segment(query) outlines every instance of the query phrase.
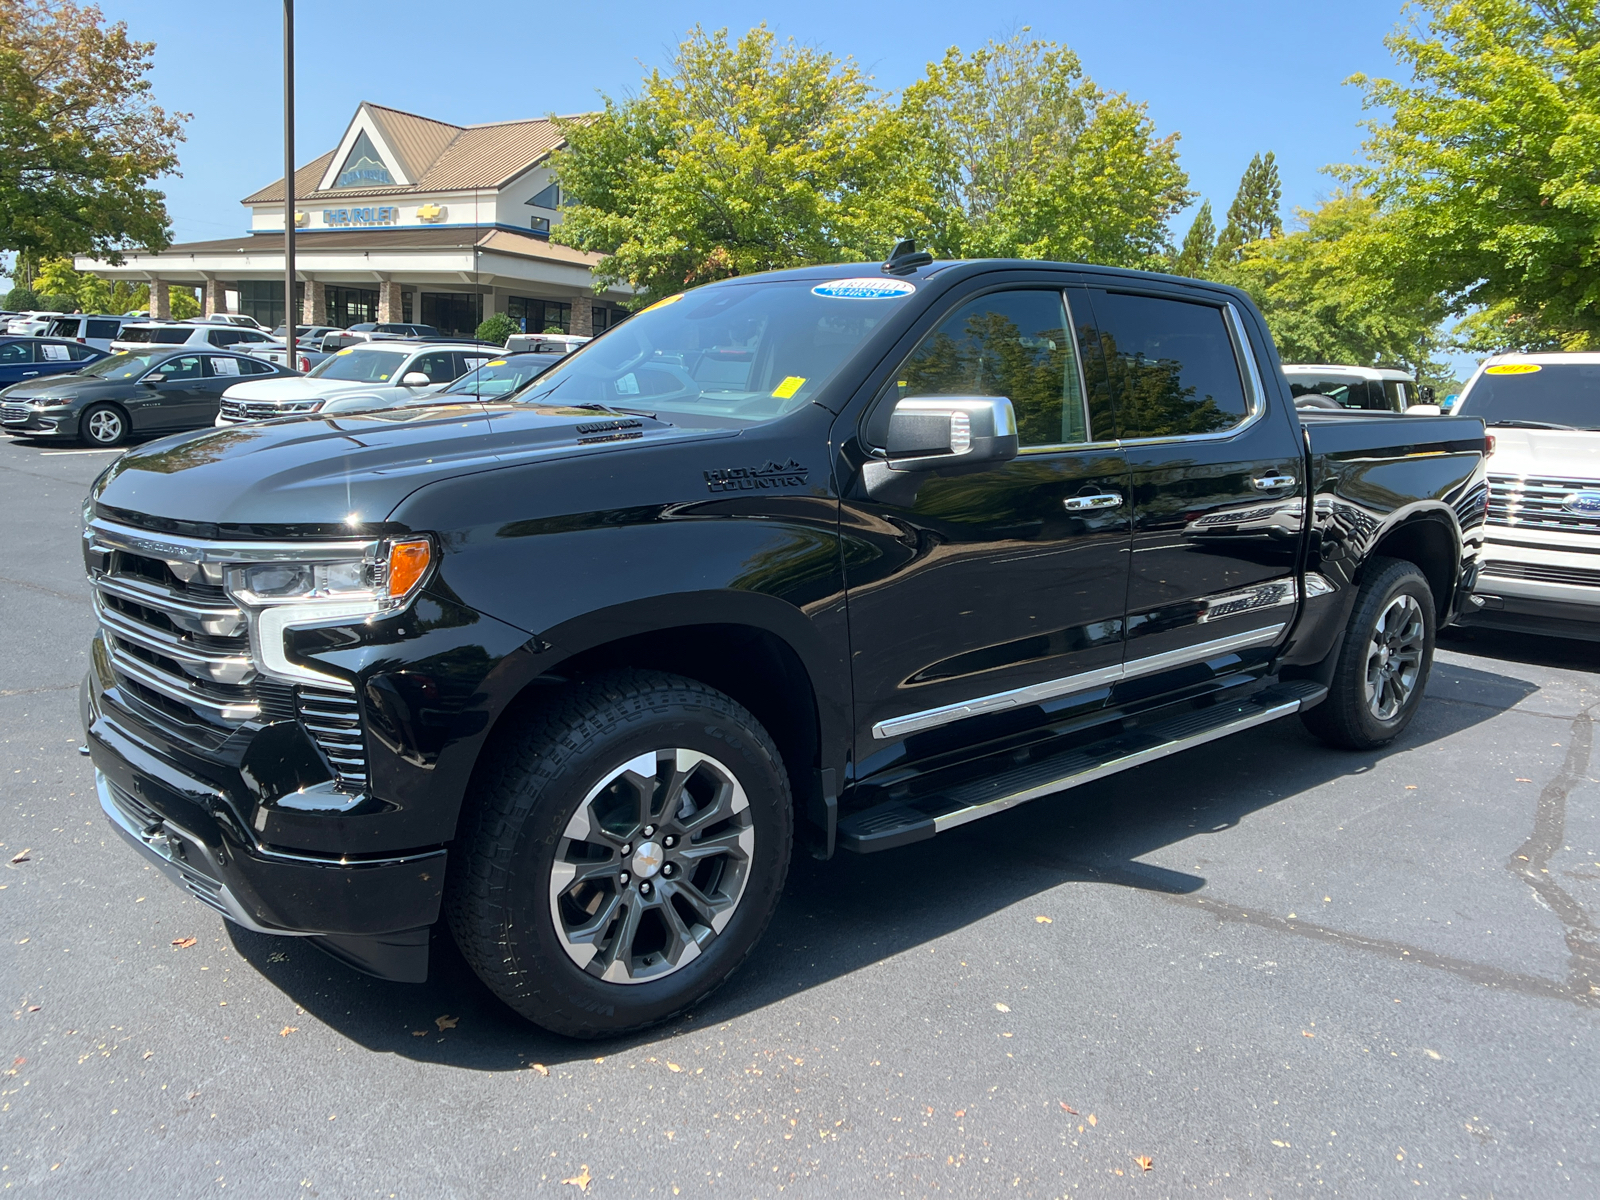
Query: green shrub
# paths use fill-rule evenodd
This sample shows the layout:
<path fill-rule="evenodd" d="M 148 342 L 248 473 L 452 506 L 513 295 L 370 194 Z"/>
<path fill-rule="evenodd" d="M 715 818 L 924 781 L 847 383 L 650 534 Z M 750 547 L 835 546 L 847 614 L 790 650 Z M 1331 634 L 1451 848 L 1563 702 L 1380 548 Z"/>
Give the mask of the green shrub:
<path fill-rule="evenodd" d="M 5 309 L 11 311 L 31 311 L 40 309 L 39 298 L 32 290 L 24 286 L 17 286 L 7 293 L 2 303 Z"/>
<path fill-rule="evenodd" d="M 480 340 L 494 342 L 504 346 L 512 334 L 520 332 L 516 324 L 506 314 L 494 314 L 480 323 L 476 330 L 475 336 Z"/>

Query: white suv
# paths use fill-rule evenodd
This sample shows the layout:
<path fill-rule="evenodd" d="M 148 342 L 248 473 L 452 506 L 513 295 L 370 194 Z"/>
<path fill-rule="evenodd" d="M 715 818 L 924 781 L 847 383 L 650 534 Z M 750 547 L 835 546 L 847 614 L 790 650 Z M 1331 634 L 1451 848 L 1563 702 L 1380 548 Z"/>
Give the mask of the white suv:
<path fill-rule="evenodd" d="M 1475 608 L 1461 623 L 1600 641 L 1600 410 L 1600 353 L 1501 354 L 1485 361 L 1469 381 L 1452 415 L 1482 417 L 1496 442 L 1488 466 L 1487 524 L 1472 601 Z"/>
<path fill-rule="evenodd" d="M 287 415 L 318 412 L 328 414 L 339 411 L 342 402 L 364 411 L 390 404 L 398 405 L 442 389 L 457 378 L 498 356 L 494 348 L 471 343 L 406 342 L 365 342 L 333 353 L 305 376 L 247 382 L 234 385 L 224 392 L 216 425 L 223 426 Z"/>
<path fill-rule="evenodd" d="M 1423 393 L 1410 373 L 1400 369 L 1328 364 L 1285 364 L 1282 369 L 1296 401 L 1303 395 L 1323 395 L 1343 408 L 1403 413 L 1423 402 Z"/>
<path fill-rule="evenodd" d="M 150 321 L 126 324 L 108 348 L 113 351 L 148 350 L 152 345 L 165 346 L 193 345 L 248 351 L 252 345 L 273 341 L 266 333 L 229 324 Z"/>

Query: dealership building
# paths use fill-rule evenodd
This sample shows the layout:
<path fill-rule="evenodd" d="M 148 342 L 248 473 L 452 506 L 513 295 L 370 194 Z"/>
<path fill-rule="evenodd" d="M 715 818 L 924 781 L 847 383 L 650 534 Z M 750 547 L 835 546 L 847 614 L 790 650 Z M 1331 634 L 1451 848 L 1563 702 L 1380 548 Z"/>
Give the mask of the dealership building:
<path fill-rule="evenodd" d="M 552 243 L 549 232 L 560 220 L 560 194 L 548 162 L 564 140 L 550 119 L 458 126 L 363 102 L 336 147 L 295 172 L 296 307 L 303 323 L 345 325 L 371 321 L 416 321 L 467 336 L 490 314 L 504 313 L 526 331 L 592 334 L 621 319 L 629 291 L 618 287 L 596 294 L 592 271 L 602 257 Z M 206 312 L 245 312 L 271 329 L 284 321 L 284 187 L 281 179 L 242 200 L 250 215 L 245 236 L 173 245 L 162 252 L 127 251 L 120 265 L 80 256 L 75 266 L 103 278 L 150 284 L 152 316 L 168 317 L 170 286 L 199 288 Z"/>

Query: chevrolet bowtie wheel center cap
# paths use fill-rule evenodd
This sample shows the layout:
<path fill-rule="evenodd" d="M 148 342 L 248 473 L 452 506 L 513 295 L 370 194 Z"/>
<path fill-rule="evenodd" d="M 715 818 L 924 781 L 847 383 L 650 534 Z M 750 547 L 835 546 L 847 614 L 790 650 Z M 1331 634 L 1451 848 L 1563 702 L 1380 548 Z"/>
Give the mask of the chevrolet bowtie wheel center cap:
<path fill-rule="evenodd" d="M 638 879 L 647 879 L 654 877 L 659 871 L 664 858 L 664 852 L 660 845 L 652 841 L 648 841 L 639 845 L 634 853 L 632 860 L 633 871 Z"/>

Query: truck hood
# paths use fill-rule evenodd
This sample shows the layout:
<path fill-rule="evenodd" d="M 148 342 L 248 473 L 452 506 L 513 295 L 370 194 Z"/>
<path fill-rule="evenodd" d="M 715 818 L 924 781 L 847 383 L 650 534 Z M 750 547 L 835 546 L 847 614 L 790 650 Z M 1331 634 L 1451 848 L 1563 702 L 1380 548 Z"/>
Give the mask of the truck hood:
<path fill-rule="evenodd" d="M 297 532 L 350 536 L 355 527 L 379 528 L 404 497 L 430 482 L 545 459 L 624 453 L 641 444 L 735 436 L 737 431 L 686 430 L 646 417 L 570 408 L 469 403 L 425 405 L 345 416 L 285 418 L 166 438 L 125 452 L 98 481 L 92 494 L 104 516 L 197 536 L 283 536 L 285 526 L 298 526 Z"/>
<path fill-rule="evenodd" d="M 262 403 L 322 398 L 354 391 L 369 391 L 381 385 L 368 381 L 343 381 L 298 376 L 294 377 L 244 382 L 232 385 L 224 393 L 224 398 Z M 403 389 L 418 392 L 422 389 Z"/>
<path fill-rule="evenodd" d="M 1496 450 L 1487 463 L 1488 473 L 1548 477 L 1566 480 L 1600 480 L 1600 431 L 1574 430 L 1543 430 L 1500 426 L 1489 430 L 1496 440 Z"/>

